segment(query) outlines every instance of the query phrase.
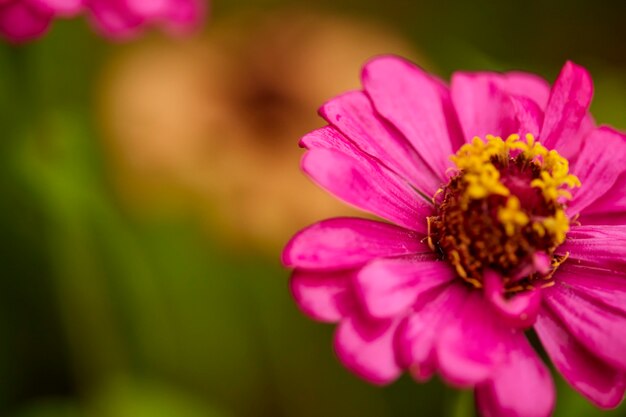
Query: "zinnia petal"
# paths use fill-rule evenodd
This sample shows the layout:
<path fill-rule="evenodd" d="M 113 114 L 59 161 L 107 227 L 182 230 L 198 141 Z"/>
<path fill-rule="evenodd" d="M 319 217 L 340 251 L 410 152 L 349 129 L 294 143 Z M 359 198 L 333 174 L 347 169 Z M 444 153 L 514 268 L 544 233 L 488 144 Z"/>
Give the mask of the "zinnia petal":
<path fill-rule="evenodd" d="M 523 334 L 519 333 L 510 338 L 506 364 L 502 365 L 492 379 L 476 388 L 477 405 L 483 417 L 547 417 L 551 415 L 555 402 L 555 387 L 549 372 L 532 348 Z"/>
<path fill-rule="evenodd" d="M 419 190 L 429 196 L 433 195 L 443 182 L 441 175 L 435 174 L 403 136 L 388 123 L 375 113 L 369 98 L 363 92 L 354 91 L 335 98 L 322 106 L 320 113 L 330 124 L 334 126 L 357 145 L 361 150 L 385 163 L 387 167 L 408 180 Z"/>
<path fill-rule="evenodd" d="M 589 205 L 612 188 L 618 178 L 626 169 L 623 164 L 626 159 L 626 136 L 608 127 L 601 127 L 593 131 L 585 140 L 584 148 L 580 152 L 574 171 L 582 184 L 581 188 L 576 190 L 572 201 L 568 206 L 568 214 L 573 215 L 581 212 Z M 623 190 L 617 194 L 624 195 Z"/>
<path fill-rule="evenodd" d="M 126 7 L 123 7 L 121 3 L 114 3 L 104 0 L 91 0 L 89 7 L 90 12 L 89 18 L 95 30 L 105 37 L 112 39 L 122 40 L 130 38 L 136 35 L 139 31 L 144 19 L 136 15 L 130 13 Z"/>
<path fill-rule="evenodd" d="M 626 225 L 626 210 L 618 212 L 594 213 L 590 215 L 584 215 L 579 218 L 583 221 L 585 225 L 607 225 L 612 227 L 614 225 Z"/>
<path fill-rule="evenodd" d="M 350 281 L 354 278 L 355 271 L 333 271 L 329 272 L 323 271 L 295 270 L 292 275 L 290 282 L 291 291 L 293 296 L 301 310 L 314 319 L 327 322 L 337 322 L 352 310 L 353 298 L 350 289 Z"/>
<path fill-rule="evenodd" d="M 450 105 L 447 91 L 441 88 L 441 83 L 410 62 L 397 57 L 387 56 L 374 59 L 367 63 L 362 74 L 362 82 L 378 113 L 394 125 L 412 144 L 426 162 L 430 165 L 434 172 L 443 172 L 450 166 L 449 157 L 452 153 L 454 142 L 461 141 L 455 126 L 456 121 L 450 119 L 456 116 Z"/>
<path fill-rule="evenodd" d="M 549 83 L 541 77 L 534 74 L 516 71 L 512 71 L 500 75 L 501 84 L 505 91 L 514 96 L 528 98 L 538 105 L 543 112 L 547 105 L 550 95 L 551 88 Z"/>
<path fill-rule="evenodd" d="M 191 32 L 199 28 L 202 23 L 206 18 L 208 11 L 208 7 L 206 1 L 202 0 L 171 0 L 169 3 L 169 7 L 164 15 L 165 18 L 164 25 L 176 34 L 183 34 Z"/>
<path fill-rule="evenodd" d="M 626 318 L 626 314 L 595 302 L 590 298 L 583 296 L 572 290 L 570 286 L 558 281 L 555 286 L 545 290 L 544 297 L 546 305 L 577 340 L 584 347 L 606 362 L 616 367 L 622 371 L 626 371 Z"/>
<path fill-rule="evenodd" d="M 443 378 L 449 383 L 460 386 L 471 386 L 484 381 L 492 377 L 495 370 L 506 358 L 507 348 L 506 342 L 511 335 L 517 333 L 496 316 L 484 299 L 480 292 L 474 291 L 468 297 L 460 311 L 457 320 L 450 322 L 442 331 L 438 339 L 437 348 L 437 358 Z"/>
<path fill-rule="evenodd" d="M 57 15 L 65 16 L 69 16 L 73 15 L 77 13 L 83 8 L 84 2 L 83 0 L 29 0 L 30 4 L 34 5 L 39 9 L 54 13 Z"/>
<path fill-rule="evenodd" d="M 0 9 L 0 32 L 9 39 L 14 42 L 24 42 L 40 36 L 48 30 L 52 19 L 52 14 L 38 9 L 23 2 L 15 2 L 11 4 L 3 5 Z"/>
<path fill-rule="evenodd" d="M 581 218 L 582 224 L 589 224 L 591 219 L 592 224 L 626 224 L 626 193 L 623 191 L 626 190 L 626 172 L 622 172 L 613 185 L 604 195 L 595 201 L 583 211 Z M 607 214 L 614 215 L 613 219 L 619 219 L 620 214 L 625 221 L 611 223 L 607 223 Z"/>
<path fill-rule="evenodd" d="M 523 135 L 529 133 L 536 137 L 539 135 L 541 127 L 543 123 L 544 116 L 543 112 L 537 103 L 527 97 L 511 95 L 509 98 L 513 107 L 518 127 L 518 133 Z"/>
<path fill-rule="evenodd" d="M 598 303 L 603 304 L 626 313 L 626 271 L 622 271 L 621 275 L 617 275 L 616 271 L 610 271 L 566 262 L 559 268 L 557 278 L 561 282 L 567 285 L 574 291 L 584 296 L 592 298 Z"/>
<path fill-rule="evenodd" d="M 136 36 L 142 29 L 149 25 L 158 25 L 178 34 L 193 31 L 203 20 L 207 7 L 204 0 L 123 0 L 118 1 L 102 0 L 90 0 L 87 6 L 90 12 L 90 18 L 97 31 L 112 39 L 123 40 Z"/>
<path fill-rule="evenodd" d="M 398 350 L 399 360 L 402 365 L 410 369 L 411 373 L 416 380 L 421 381 L 429 379 L 435 371 L 437 365 L 435 349 L 439 335 L 451 321 L 457 320 L 459 311 L 470 292 L 462 285 L 452 285 L 444 289 L 434 298 L 422 304 L 404 320 L 398 331 Z"/>
<path fill-rule="evenodd" d="M 341 132 L 337 128 L 330 126 L 326 126 L 315 130 L 307 134 L 300 139 L 299 145 L 307 150 L 320 149 L 325 149 L 336 150 L 349 155 L 357 159 L 365 159 L 366 155 Z"/>
<path fill-rule="evenodd" d="M 422 253 L 430 253 L 428 246 L 420 241 L 420 236 L 408 230 L 392 225 L 371 220 L 352 218 L 335 218 L 322 221 L 302 230 L 292 238 L 283 251 L 282 259 L 285 266 L 294 268 L 317 269 L 345 269 L 361 265 L 375 258 Z"/>
<path fill-rule="evenodd" d="M 558 370 L 569 384 L 599 407 L 606 408 L 616 407 L 623 399 L 626 388 L 626 374 L 603 362 L 592 354 L 573 338 L 558 319 L 548 310 L 544 310 L 539 316 L 534 327 L 544 347 Z"/>
<path fill-rule="evenodd" d="M 411 187 L 392 172 L 369 157 L 356 158 L 347 154 L 327 149 L 313 149 L 305 154 L 302 160 L 302 170 L 319 185 L 339 198 L 356 207 L 408 228 L 422 233 L 426 232 L 426 223 L 425 219 L 432 211 L 432 206 Z"/>
<path fill-rule="evenodd" d="M 397 320 L 369 321 L 361 320 L 356 316 L 342 320 L 337 330 L 335 337 L 335 350 L 338 357 L 345 366 L 361 377 L 375 384 L 387 384 L 396 379 L 401 374 L 401 369 L 397 363 L 394 350 L 394 338 L 398 324 Z"/>
<path fill-rule="evenodd" d="M 476 136 L 484 138 L 487 134 L 505 137 L 513 133 L 518 133 L 518 125 L 515 108 L 508 95 L 500 86 L 499 75 L 489 73 L 469 73 L 457 72 L 452 77 L 450 89 L 452 99 L 467 142 L 471 141 Z"/>
<path fill-rule="evenodd" d="M 168 7 L 171 2 L 170 0 L 123 0 L 122 2 L 126 7 L 130 13 L 140 16 L 144 16 L 150 18 L 160 17 L 167 11 Z"/>
<path fill-rule="evenodd" d="M 577 155 L 580 151 L 582 138 L 580 133 L 581 127 L 587 117 L 589 107 L 593 93 L 593 85 L 592 80 L 587 70 L 571 62 L 566 62 L 552 89 L 549 101 L 546 108 L 544 122 L 540 139 L 543 144 L 549 149 L 556 149 L 563 156 L 567 158 Z"/>
<path fill-rule="evenodd" d="M 530 133 L 538 136 L 543 120 L 543 109 L 550 91 L 547 82 L 538 77 L 515 73 L 500 74 L 487 72 L 477 73 L 458 72 L 453 75 L 450 89 L 452 98 L 467 142 L 476 136 L 483 138 L 487 135 L 498 135 L 504 138 L 513 133 L 521 134 Z"/>
<path fill-rule="evenodd" d="M 569 233 L 567 241 L 557 249 L 559 253 L 565 253 L 569 252 L 572 259 L 583 261 L 603 266 L 609 268 L 623 268 L 626 264 L 626 225 L 604 226 L 598 226 L 590 225 L 573 228 Z"/>
<path fill-rule="evenodd" d="M 539 311 L 541 304 L 541 290 L 528 290 L 516 295 L 511 298 L 506 298 L 504 290 L 504 279 L 500 274 L 492 270 L 486 270 L 484 274 L 484 290 L 485 298 L 498 313 L 503 320 L 512 327 L 520 328 L 524 328 L 533 324 Z"/>
<path fill-rule="evenodd" d="M 393 259 L 381 259 L 373 261 L 367 265 L 358 273 L 356 281 L 356 291 L 364 303 L 366 311 L 372 316 L 378 318 L 392 317 L 408 309 L 422 295 L 426 292 L 453 280 L 456 276 L 449 264 L 436 260 L 432 255 L 425 259 L 413 257 Z"/>

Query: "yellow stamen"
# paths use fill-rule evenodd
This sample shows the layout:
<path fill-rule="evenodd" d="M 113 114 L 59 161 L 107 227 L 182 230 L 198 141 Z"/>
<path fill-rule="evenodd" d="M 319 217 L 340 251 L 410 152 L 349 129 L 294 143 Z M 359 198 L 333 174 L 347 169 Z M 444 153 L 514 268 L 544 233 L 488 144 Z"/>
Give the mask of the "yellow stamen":
<path fill-rule="evenodd" d="M 437 250 L 436 249 L 434 244 L 433 241 L 431 233 L 431 226 L 433 219 L 432 217 L 427 217 L 427 233 L 428 233 L 427 237 L 427 241 L 429 248 L 433 251 Z"/>
<path fill-rule="evenodd" d="M 499 209 L 498 214 L 498 218 L 500 222 L 504 227 L 505 231 L 508 236 L 513 236 L 518 228 L 525 226 L 529 223 L 529 218 L 521 209 L 521 205 L 519 199 L 514 196 L 508 198 L 506 206 Z"/>
<path fill-rule="evenodd" d="M 554 215 L 555 216 L 548 217 L 542 220 L 541 223 L 545 230 L 553 236 L 555 240 L 555 244 L 558 245 L 564 242 L 566 235 L 569 230 L 569 219 L 562 208 L 559 208 Z"/>
<path fill-rule="evenodd" d="M 458 170 L 462 172 L 462 179 L 466 185 L 461 204 L 465 206 L 472 200 L 480 200 L 492 195 L 507 197 L 506 206 L 499 209 L 498 218 L 508 236 L 513 236 L 516 232 L 530 223 L 532 229 L 540 239 L 549 234 L 557 245 L 563 242 L 569 229 L 569 220 L 560 201 L 572 199 L 570 191 L 563 188 L 581 187 L 580 180 L 569 172 L 569 162 L 554 150 L 549 151 L 530 134 L 526 134 L 523 141 L 516 133 L 503 140 L 500 136 L 486 135 L 486 142 L 477 137 L 473 138 L 472 142 L 464 145 L 451 158 Z M 539 189 L 546 203 L 556 208 L 554 214 L 548 217 L 531 220 L 521 207 L 520 202 L 501 181 L 500 172 L 495 164 L 509 163 L 512 151 L 514 156 L 520 155 L 540 170 L 539 177 L 532 180 L 529 186 Z"/>
<path fill-rule="evenodd" d="M 567 199 L 571 199 L 571 195 L 568 191 L 559 189 L 564 186 L 571 188 L 582 186 L 579 180 L 576 176 L 569 174 L 569 164 L 567 160 L 561 156 L 554 150 L 547 152 L 544 147 L 542 153 L 543 160 L 541 178 L 536 179 L 531 182 L 531 187 L 536 187 L 541 189 L 544 196 L 548 201 L 555 201 L 560 197 Z"/>

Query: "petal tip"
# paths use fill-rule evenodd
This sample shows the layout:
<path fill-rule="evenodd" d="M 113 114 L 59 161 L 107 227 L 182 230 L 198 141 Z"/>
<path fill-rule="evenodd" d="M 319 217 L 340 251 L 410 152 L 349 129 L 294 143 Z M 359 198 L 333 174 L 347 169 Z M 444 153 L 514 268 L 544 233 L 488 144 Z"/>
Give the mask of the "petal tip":
<path fill-rule="evenodd" d="M 348 369 L 361 378 L 373 384 L 381 386 L 387 385 L 393 382 L 401 375 L 402 371 L 396 362 L 395 356 L 392 345 L 393 335 L 398 325 L 389 322 L 382 331 L 378 329 L 373 332 L 376 334 L 364 334 L 356 327 L 354 318 L 345 318 L 336 329 L 333 346 L 335 353 L 340 362 Z"/>

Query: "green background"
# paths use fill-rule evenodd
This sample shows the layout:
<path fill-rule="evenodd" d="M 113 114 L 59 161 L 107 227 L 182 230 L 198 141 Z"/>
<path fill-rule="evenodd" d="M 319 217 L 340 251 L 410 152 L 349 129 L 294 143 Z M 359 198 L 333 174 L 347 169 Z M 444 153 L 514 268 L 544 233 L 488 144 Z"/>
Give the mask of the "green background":
<path fill-rule="evenodd" d="M 280 268 L 279 251 L 223 244 L 221 235 L 199 227 L 197 219 L 189 215 L 141 216 L 127 209 L 112 187 L 95 108 L 102 68 L 124 45 L 110 44 L 93 34 L 82 19 L 58 21 L 47 37 L 21 47 L 0 44 L 0 415 L 20 417 L 289 416 L 475 416 L 472 393 L 459 393 L 434 380 L 421 386 L 406 377 L 385 388 L 371 386 L 350 374 L 334 358 L 331 346 L 333 326 L 311 322 L 296 309 L 287 289 L 288 272 Z M 592 110 L 597 121 L 626 129 L 626 27 L 623 23 L 626 5 L 579 1 L 558 2 L 532 1 L 512 3 L 482 0 L 462 2 L 391 0 L 302 1 L 214 0 L 206 31 L 245 9 L 268 12 L 290 4 L 327 13 L 376 22 L 400 34 L 423 55 L 435 72 L 446 79 L 454 70 L 524 70 L 539 73 L 552 80 L 568 58 L 589 68 L 597 87 Z M 555 416 L 626 415 L 625 407 L 609 413 L 599 412 L 557 378 L 558 400 Z M 301 175 L 295 167 L 284 175 Z"/>

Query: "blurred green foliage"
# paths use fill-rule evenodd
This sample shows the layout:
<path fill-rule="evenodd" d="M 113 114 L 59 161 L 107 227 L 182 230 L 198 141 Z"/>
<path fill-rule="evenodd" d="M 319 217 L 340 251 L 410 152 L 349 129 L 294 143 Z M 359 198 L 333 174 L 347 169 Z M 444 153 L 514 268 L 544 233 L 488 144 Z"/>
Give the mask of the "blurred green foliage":
<path fill-rule="evenodd" d="M 94 36 L 80 20 L 58 22 L 48 37 L 25 47 L 0 46 L 0 403 L 0 414 L 19 417 L 302 416 L 474 416 L 472 394 L 454 392 L 435 380 L 421 387 L 406 377 L 387 388 L 372 387 L 346 372 L 332 356 L 332 327 L 310 322 L 297 311 L 287 291 L 287 273 L 279 265 L 278 254 L 270 259 L 253 250 L 235 251 L 203 231 L 189 218 L 143 219 L 127 214 L 109 184 L 93 107 L 98 70 L 115 48 Z M 462 2 L 348 0 L 341 3 L 322 0 L 315 7 L 382 22 L 406 35 L 443 77 L 458 69 L 525 69 L 553 78 L 566 58 L 590 67 L 597 84 L 593 111 L 599 121 L 626 128 L 626 52 L 622 44 L 626 29 L 622 22 L 624 4 L 610 8 L 582 1 L 509 3 L 483 0 Z M 272 9 L 287 4 L 310 8 L 310 2 L 278 0 L 214 0 L 212 18 L 215 22 L 245 7 Z M 560 381 L 557 416 L 568 417 L 603 415 Z M 605 415 L 626 415 L 619 410 Z"/>

